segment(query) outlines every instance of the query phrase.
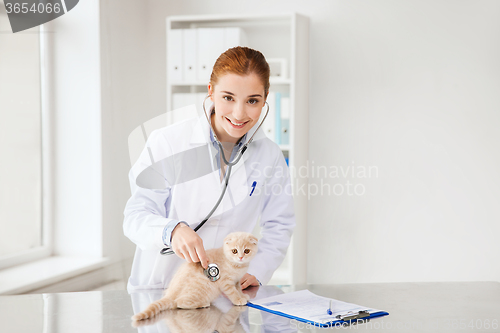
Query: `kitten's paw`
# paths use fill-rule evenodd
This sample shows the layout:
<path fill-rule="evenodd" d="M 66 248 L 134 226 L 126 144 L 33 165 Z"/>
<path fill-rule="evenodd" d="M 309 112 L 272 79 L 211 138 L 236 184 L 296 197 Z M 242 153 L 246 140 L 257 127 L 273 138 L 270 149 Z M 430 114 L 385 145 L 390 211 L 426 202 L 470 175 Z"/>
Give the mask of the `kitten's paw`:
<path fill-rule="evenodd" d="M 239 313 L 246 311 L 246 307 L 240 306 L 234 306 L 227 312 L 230 313 L 228 312 L 233 312 L 237 314 L 241 314 Z"/>
<path fill-rule="evenodd" d="M 248 301 L 250 299 L 250 295 L 248 294 L 243 294 L 243 297 Z"/>
<path fill-rule="evenodd" d="M 149 317 L 146 313 L 142 312 L 140 313 L 139 313 L 131 317 L 131 320 L 134 321 L 139 321 L 147 319 Z"/>
<path fill-rule="evenodd" d="M 247 298 L 245 297 L 240 297 L 236 298 L 233 302 L 234 305 L 246 305 L 247 303 Z"/>

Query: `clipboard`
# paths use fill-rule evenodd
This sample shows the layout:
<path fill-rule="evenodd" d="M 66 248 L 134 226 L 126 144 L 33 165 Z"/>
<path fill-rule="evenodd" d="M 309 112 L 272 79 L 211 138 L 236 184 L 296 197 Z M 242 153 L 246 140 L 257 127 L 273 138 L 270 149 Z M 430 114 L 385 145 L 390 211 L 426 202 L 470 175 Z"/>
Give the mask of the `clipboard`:
<path fill-rule="evenodd" d="M 388 312 L 324 297 L 316 295 L 308 290 L 303 290 L 295 292 L 282 294 L 266 298 L 248 301 L 247 306 L 309 324 L 318 327 L 328 327 L 342 325 L 348 325 L 370 319 L 389 315 Z"/>

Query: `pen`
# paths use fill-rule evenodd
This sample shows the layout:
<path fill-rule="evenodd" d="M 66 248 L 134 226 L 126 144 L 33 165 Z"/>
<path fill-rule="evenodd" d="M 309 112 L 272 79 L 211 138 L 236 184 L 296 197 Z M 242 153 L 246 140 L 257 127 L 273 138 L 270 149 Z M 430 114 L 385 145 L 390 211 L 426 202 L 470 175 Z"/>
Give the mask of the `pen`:
<path fill-rule="evenodd" d="M 253 193 L 255 189 L 255 187 L 257 183 L 255 180 L 252 184 L 252 190 L 249 196 L 251 196 Z"/>
<path fill-rule="evenodd" d="M 327 312 L 328 315 L 332 315 L 332 309 L 331 311 L 332 305 L 332 300 L 330 300 L 330 304 L 328 309 Z"/>

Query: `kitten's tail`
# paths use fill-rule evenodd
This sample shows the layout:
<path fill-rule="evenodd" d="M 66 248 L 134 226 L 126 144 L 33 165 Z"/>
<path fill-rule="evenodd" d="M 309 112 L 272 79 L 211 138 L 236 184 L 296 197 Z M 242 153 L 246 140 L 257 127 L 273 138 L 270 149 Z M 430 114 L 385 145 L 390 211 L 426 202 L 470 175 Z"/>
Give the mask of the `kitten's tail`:
<path fill-rule="evenodd" d="M 143 320 L 154 317 L 155 316 L 163 310 L 176 308 L 175 301 L 169 298 L 163 298 L 159 300 L 152 303 L 143 311 L 131 317 L 133 321 L 138 321 Z"/>

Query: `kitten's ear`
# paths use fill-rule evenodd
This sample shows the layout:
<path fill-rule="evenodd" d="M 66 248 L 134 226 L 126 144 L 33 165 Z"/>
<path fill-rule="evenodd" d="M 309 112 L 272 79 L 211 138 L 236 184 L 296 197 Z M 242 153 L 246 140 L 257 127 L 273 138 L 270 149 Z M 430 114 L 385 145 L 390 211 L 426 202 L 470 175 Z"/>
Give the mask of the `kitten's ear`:
<path fill-rule="evenodd" d="M 251 235 L 249 238 L 249 240 L 252 244 L 257 245 L 258 241 L 258 240 L 255 236 Z"/>
<path fill-rule="evenodd" d="M 232 240 L 232 238 L 226 238 L 225 240 L 225 244 L 229 244 Z"/>

